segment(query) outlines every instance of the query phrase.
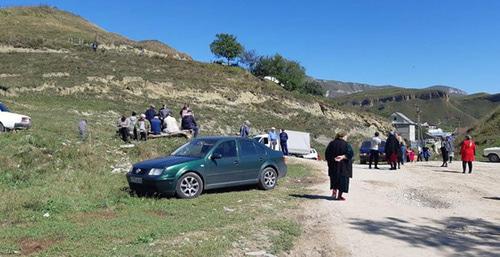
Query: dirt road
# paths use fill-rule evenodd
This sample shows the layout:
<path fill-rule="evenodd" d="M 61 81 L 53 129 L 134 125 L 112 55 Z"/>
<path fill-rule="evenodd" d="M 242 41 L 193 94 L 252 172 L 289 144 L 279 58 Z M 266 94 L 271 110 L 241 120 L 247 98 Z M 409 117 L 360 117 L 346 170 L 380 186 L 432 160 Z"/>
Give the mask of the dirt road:
<path fill-rule="evenodd" d="M 400 171 L 390 171 L 387 166 L 382 166 L 382 170 L 370 170 L 365 165 L 355 165 L 349 194 L 346 201 L 331 201 L 325 162 L 296 161 L 309 165 L 325 175 L 325 183 L 313 187 L 316 193 L 308 195 L 295 195 L 307 199 L 304 214 L 301 219 L 305 226 L 305 230 L 293 251 L 287 256 L 359 256 L 363 257 L 418 256 L 480 256 L 487 257 L 500 256 L 500 164 L 476 162 L 474 174 L 461 174 L 461 163 L 455 161 L 449 168 L 440 168 L 438 162 L 430 162 L 406 164 Z"/>

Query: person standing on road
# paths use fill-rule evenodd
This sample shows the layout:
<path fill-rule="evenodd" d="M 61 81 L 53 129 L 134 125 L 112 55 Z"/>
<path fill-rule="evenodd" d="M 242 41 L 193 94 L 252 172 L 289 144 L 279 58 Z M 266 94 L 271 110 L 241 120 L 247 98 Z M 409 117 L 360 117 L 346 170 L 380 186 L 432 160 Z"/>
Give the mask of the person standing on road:
<path fill-rule="evenodd" d="M 251 123 L 248 120 L 244 121 L 244 122 L 240 128 L 240 137 L 245 137 L 245 138 L 249 137 L 250 133 L 250 129 Z"/>
<path fill-rule="evenodd" d="M 397 168 L 398 154 L 400 151 L 399 143 L 396 137 L 394 132 L 390 132 L 386 141 L 385 148 L 386 157 L 391 167 L 390 170 L 396 170 Z"/>
<path fill-rule="evenodd" d="M 460 150 L 462 161 L 463 173 L 467 172 L 466 171 L 466 167 L 468 164 L 469 170 L 469 174 L 472 173 L 472 162 L 475 161 L 476 146 L 470 135 L 467 135 L 465 140 L 462 143 L 461 148 L 461 152 Z"/>
<path fill-rule="evenodd" d="M 288 135 L 285 131 L 285 129 L 281 129 L 281 133 L 279 134 L 280 142 L 280 146 L 283 153 L 286 157 L 288 154 L 288 146 L 287 148 Z"/>
<path fill-rule="evenodd" d="M 443 163 L 442 163 L 441 167 L 447 167 L 448 160 L 449 156 L 448 147 L 446 146 L 447 140 L 445 138 L 441 138 L 441 145 L 440 150 L 442 155 L 442 159 Z"/>
<path fill-rule="evenodd" d="M 328 172 L 330 179 L 330 188 L 332 191 L 332 198 L 339 200 L 347 200 L 341 195 L 344 193 L 348 193 L 349 185 L 349 181 L 352 176 L 352 166 L 353 150 L 351 145 L 347 141 L 347 136 L 345 132 L 338 132 L 334 140 L 330 142 L 326 149 L 325 154 L 325 158 L 328 164 Z"/>
<path fill-rule="evenodd" d="M 370 150 L 369 163 L 369 168 L 370 170 L 372 166 L 372 162 L 374 162 L 374 168 L 376 169 L 380 169 L 378 168 L 379 152 L 379 148 L 381 144 L 382 141 L 381 140 L 379 137 L 379 132 L 375 132 L 374 137 L 372 137 L 371 142 Z"/>
<path fill-rule="evenodd" d="M 275 130 L 275 127 L 272 127 L 268 134 L 268 137 L 271 144 L 271 149 L 276 150 L 277 142 L 278 140 L 278 136 Z"/>

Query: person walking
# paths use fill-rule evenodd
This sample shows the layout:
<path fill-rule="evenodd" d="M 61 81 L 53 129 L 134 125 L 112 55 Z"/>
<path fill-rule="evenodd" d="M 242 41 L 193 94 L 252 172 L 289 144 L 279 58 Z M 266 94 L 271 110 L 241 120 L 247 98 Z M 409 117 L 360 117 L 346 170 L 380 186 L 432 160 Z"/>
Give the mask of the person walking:
<path fill-rule="evenodd" d="M 390 132 L 386 141 L 385 148 L 385 152 L 387 160 L 391 167 L 390 170 L 396 170 L 397 168 L 398 154 L 400 151 L 399 143 L 396 137 L 394 132 Z"/>
<path fill-rule="evenodd" d="M 129 118 L 129 132 L 133 140 L 138 140 L 138 132 L 136 126 L 138 120 L 136 112 L 132 112 L 131 116 Z"/>
<path fill-rule="evenodd" d="M 422 149 L 422 156 L 426 162 L 429 161 L 430 156 L 431 158 L 431 153 L 429 147 L 425 146 Z"/>
<path fill-rule="evenodd" d="M 379 154 L 379 149 L 382 142 L 380 138 L 379 137 L 379 132 L 375 132 L 374 137 L 372 137 L 371 142 L 369 160 L 369 169 L 371 169 L 372 165 L 372 161 L 374 164 L 374 168 L 376 169 L 380 169 L 378 168 Z"/>
<path fill-rule="evenodd" d="M 275 130 L 275 127 L 272 127 L 270 131 L 268 133 L 268 137 L 271 144 L 271 149 L 276 150 L 277 143 L 278 139 L 278 136 Z"/>
<path fill-rule="evenodd" d="M 123 114 L 119 121 L 118 127 L 119 129 L 119 133 L 122 140 L 126 143 L 130 143 L 129 138 L 129 130 L 128 132 L 130 122 L 128 118 L 124 115 Z"/>
<path fill-rule="evenodd" d="M 351 145 L 347 141 L 347 136 L 345 132 L 338 132 L 334 140 L 329 143 L 326 149 L 325 154 L 325 158 L 328 164 L 328 172 L 330 179 L 330 188 L 332 191 L 332 198 L 339 200 L 346 200 L 342 195 L 344 193 L 348 193 L 349 187 L 349 181 L 352 176 L 352 166 L 353 150 Z"/>
<path fill-rule="evenodd" d="M 280 144 L 281 149 L 284 155 L 287 156 L 288 154 L 288 146 L 287 148 L 288 135 L 285 131 L 285 129 L 281 129 L 281 133 L 279 134 Z"/>
<path fill-rule="evenodd" d="M 240 130 L 240 137 L 249 137 L 250 133 L 250 129 L 251 123 L 247 120 L 241 125 Z"/>
<path fill-rule="evenodd" d="M 472 173 L 473 166 L 472 163 L 475 159 L 476 150 L 476 146 L 470 135 L 467 135 L 465 140 L 462 142 L 461 146 L 461 150 L 460 150 L 462 162 L 463 172 L 464 174 L 466 171 L 466 166 L 470 167 L 469 168 L 469 174 Z"/>
<path fill-rule="evenodd" d="M 148 124 L 146 121 L 146 116 L 143 114 L 142 113 L 138 121 L 136 126 L 140 136 L 140 140 L 142 141 L 146 141 L 147 139 L 147 134 L 148 130 L 147 126 Z"/>
<path fill-rule="evenodd" d="M 441 167 L 447 167 L 449 155 L 448 149 L 446 145 L 447 141 L 446 139 L 442 137 L 441 140 L 441 145 L 440 150 L 442 155 L 442 159 L 443 163 L 442 163 Z"/>
<path fill-rule="evenodd" d="M 406 155 L 407 145 L 405 139 L 403 137 L 399 136 L 400 140 L 399 142 L 400 142 L 401 161 L 401 165 L 405 165 L 403 164 L 407 162 L 407 153 Z"/>

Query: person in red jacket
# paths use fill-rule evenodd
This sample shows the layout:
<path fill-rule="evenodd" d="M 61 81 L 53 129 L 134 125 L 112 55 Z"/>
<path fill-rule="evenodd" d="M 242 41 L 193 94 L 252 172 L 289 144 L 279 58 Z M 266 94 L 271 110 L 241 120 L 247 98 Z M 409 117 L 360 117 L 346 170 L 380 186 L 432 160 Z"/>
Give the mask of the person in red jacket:
<path fill-rule="evenodd" d="M 474 142 L 471 137 L 471 136 L 467 135 L 465 140 L 462 143 L 461 148 L 461 152 L 460 150 L 461 156 L 463 169 L 463 173 L 467 172 L 466 171 L 466 167 L 468 164 L 470 174 L 472 171 L 472 163 L 475 159 L 476 146 Z"/>

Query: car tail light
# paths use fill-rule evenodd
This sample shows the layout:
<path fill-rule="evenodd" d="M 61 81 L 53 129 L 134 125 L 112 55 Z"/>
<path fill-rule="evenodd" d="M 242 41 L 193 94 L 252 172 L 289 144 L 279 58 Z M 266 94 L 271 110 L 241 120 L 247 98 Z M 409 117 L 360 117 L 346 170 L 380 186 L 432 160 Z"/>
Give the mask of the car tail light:
<path fill-rule="evenodd" d="M 30 120 L 30 118 L 26 117 L 22 117 L 21 120 L 22 123 L 28 123 Z"/>

